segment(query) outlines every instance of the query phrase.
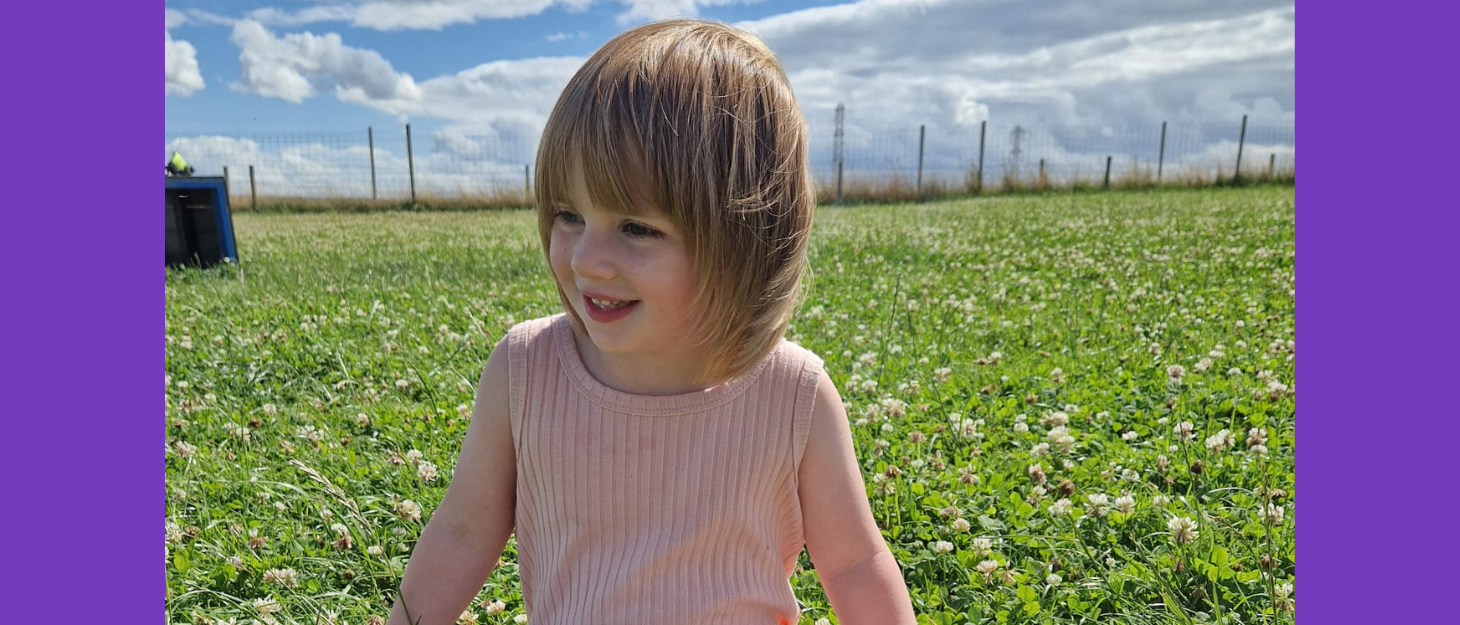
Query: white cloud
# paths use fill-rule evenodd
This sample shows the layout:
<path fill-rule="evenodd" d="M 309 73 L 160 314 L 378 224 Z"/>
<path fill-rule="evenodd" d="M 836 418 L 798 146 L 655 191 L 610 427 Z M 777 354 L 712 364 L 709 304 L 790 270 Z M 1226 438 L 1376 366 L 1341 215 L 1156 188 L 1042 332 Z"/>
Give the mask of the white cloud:
<path fill-rule="evenodd" d="M 170 30 L 178 27 L 187 22 L 187 15 L 179 11 L 172 9 L 165 9 L 165 29 Z"/>
<path fill-rule="evenodd" d="M 547 35 L 545 39 L 550 42 L 557 42 L 569 39 L 586 37 L 586 31 L 579 31 L 573 34 L 562 32 L 558 32 Z"/>
<path fill-rule="evenodd" d="M 376 51 L 346 46 L 338 33 L 299 33 L 276 36 L 256 22 L 242 21 L 235 27 L 232 39 L 240 48 L 241 79 L 234 87 L 256 94 L 297 103 L 330 88 L 338 99 L 403 117 L 419 115 L 455 121 L 459 127 L 481 130 L 511 128 L 522 135 L 536 135 L 566 83 L 584 60 L 577 57 L 546 57 L 489 62 L 454 74 L 435 77 L 418 83 L 408 74 L 396 72 Z"/>
<path fill-rule="evenodd" d="M 569 11 L 582 11 L 597 0 L 367 0 L 357 3 L 344 3 L 311 7 L 292 11 L 271 6 L 251 11 L 244 18 L 272 27 L 295 27 L 319 22 L 338 21 L 350 22 L 353 26 L 386 31 L 419 29 L 438 30 L 455 24 L 471 24 L 482 20 L 515 18 L 536 15 L 554 6 L 559 6 Z M 647 21 L 679 17 L 696 17 L 699 7 L 757 3 L 765 0 L 615 0 L 629 9 L 616 17 L 620 26 Z M 221 22 L 230 20 L 219 15 L 206 14 L 210 21 Z M 196 17 L 201 18 L 204 12 L 194 11 Z"/>
<path fill-rule="evenodd" d="M 373 28 L 384 31 L 407 29 L 440 29 L 451 24 L 470 23 L 485 19 L 503 19 L 535 15 L 554 5 L 553 0 L 376 0 L 366 2 L 358 6 L 353 22 L 355 26 Z M 592 0 L 570 0 L 562 3 L 573 9 L 581 9 Z"/>
<path fill-rule="evenodd" d="M 250 11 L 245 18 L 265 25 L 277 27 L 289 27 L 300 26 L 318 22 L 333 21 L 350 21 L 354 19 L 356 8 L 352 5 L 326 5 L 306 8 L 293 12 L 273 7 L 267 7 Z"/>
<path fill-rule="evenodd" d="M 170 32 L 165 32 L 165 95 L 191 96 L 194 92 L 205 88 L 205 83 L 201 75 L 195 48 L 186 41 L 175 41 Z M 173 19 L 169 15 L 169 23 Z"/>
<path fill-rule="evenodd" d="M 1114 156 L 1114 170 L 1154 160 L 1161 121 L 1171 121 L 1166 167 L 1227 156 L 1242 114 L 1252 115 L 1255 128 L 1293 123 L 1295 9 L 1266 0 L 1233 0 L 1227 3 L 1053 0 L 1011 11 L 1004 0 L 866 0 L 806 10 L 738 24 L 762 36 L 783 61 L 813 134 L 812 156 L 819 175 L 830 163 L 833 109 L 839 101 L 848 106 L 846 138 L 849 170 L 912 172 L 916 167 L 919 124 L 928 124 L 926 170 L 957 178 L 977 157 L 980 123 L 988 122 L 987 163 L 990 179 L 1005 167 L 1033 168 L 1044 157 L 1053 174 L 1085 175 L 1103 168 L 1106 156 Z M 450 121 L 430 135 L 429 154 L 470 163 L 499 162 L 500 171 L 517 170 L 530 158 L 542 126 L 562 88 L 582 63 L 581 57 L 548 57 L 497 61 L 416 82 L 373 51 L 346 46 L 337 33 L 273 35 L 251 20 L 235 28 L 243 75 L 238 88 L 298 103 L 320 92 L 402 117 L 423 116 Z M 458 19 L 486 19 L 485 8 L 508 9 L 490 2 L 445 1 L 407 6 L 377 1 L 399 12 L 389 28 L 428 27 Z M 1291 159 L 1291 130 L 1285 136 L 1247 136 L 1250 147 Z M 646 17 L 654 11 L 691 10 L 711 3 L 671 1 L 621 2 Z M 1010 135 L 1015 123 L 1027 131 L 1016 160 Z M 575 36 L 565 32 L 547 36 L 550 41 Z M 189 22 L 206 20 L 189 12 Z"/>
<path fill-rule="evenodd" d="M 1124 111 L 1127 121 L 1146 120 L 1189 107 L 1197 92 L 1180 85 L 1184 76 L 1203 77 L 1243 67 L 1284 76 L 1285 85 L 1260 77 L 1279 92 L 1270 95 L 1291 101 L 1295 26 L 1292 6 L 1253 11 L 1251 6 L 1275 3 L 1250 1 L 1214 8 L 1183 1 L 1159 2 L 1049 2 L 1021 11 L 1005 10 L 994 2 L 958 2 L 923 0 L 865 0 L 856 3 L 809 9 L 736 24 L 760 35 L 785 63 L 804 110 L 825 115 L 840 101 L 864 119 L 875 111 L 882 120 L 955 124 L 982 121 L 979 106 L 987 106 L 989 118 L 1079 124 L 1090 113 L 1080 105 L 1103 94 L 1145 90 L 1166 94 L 1184 88 L 1182 105 L 1172 107 L 1168 97 L 1153 97 L 1149 103 L 1166 111 Z M 1273 67 L 1273 60 L 1289 65 L 1286 70 Z M 1105 117 L 1120 118 L 1121 112 L 1105 112 Z"/>
<path fill-rule="evenodd" d="M 765 0 L 619 0 L 620 3 L 626 5 L 629 10 L 617 16 L 616 21 L 621 26 L 637 23 L 674 18 L 692 18 L 698 16 L 698 7 L 709 6 L 721 6 L 733 4 L 755 4 Z"/>
<path fill-rule="evenodd" d="M 404 112 L 420 100 L 421 91 L 409 74 L 399 74 L 378 52 L 345 46 L 338 34 L 315 35 L 307 32 L 276 37 L 257 22 L 243 20 L 235 26 L 230 40 L 240 48 L 240 79 L 235 88 L 261 95 L 298 103 L 315 95 L 320 87 L 332 87 L 337 97 L 349 101 L 365 103 L 390 112 Z"/>
<path fill-rule="evenodd" d="M 490 62 L 449 76 L 433 78 L 422 83 L 422 89 L 427 94 L 417 112 L 436 117 L 467 122 L 508 122 L 541 126 L 562 90 L 585 59 L 574 57 L 540 57 L 527 59 Z"/>

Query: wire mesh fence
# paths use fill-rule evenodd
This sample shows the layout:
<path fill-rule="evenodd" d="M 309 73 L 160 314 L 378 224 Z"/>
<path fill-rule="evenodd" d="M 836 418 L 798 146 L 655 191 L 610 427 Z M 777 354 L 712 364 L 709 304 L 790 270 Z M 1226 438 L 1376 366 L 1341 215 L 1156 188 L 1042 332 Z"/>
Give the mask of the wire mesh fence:
<path fill-rule="evenodd" d="M 1295 177 L 1295 136 L 1293 122 L 1249 123 L 1246 117 L 1220 123 L 1184 124 L 1164 123 L 1140 127 L 1074 125 L 1042 127 L 988 123 L 966 126 L 875 126 L 848 120 L 839 132 L 813 124 L 809 156 L 821 197 L 878 197 L 988 192 L 1021 188 L 1213 183 L 1239 175 L 1250 179 Z M 165 134 L 165 156 L 179 151 L 201 175 L 228 175 L 236 204 L 267 203 L 284 199 L 404 202 L 456 202 L 523 205 L 529 202 L 537 137 L 444 128 L 411 137 L 409 126 L 334 133 Z"/>

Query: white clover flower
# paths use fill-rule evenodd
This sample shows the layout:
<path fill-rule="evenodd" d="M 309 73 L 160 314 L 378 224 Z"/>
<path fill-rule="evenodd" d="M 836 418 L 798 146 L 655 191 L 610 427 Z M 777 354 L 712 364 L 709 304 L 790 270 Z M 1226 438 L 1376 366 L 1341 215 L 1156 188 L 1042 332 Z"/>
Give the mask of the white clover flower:
<path fill-rule="evenodd" d="M 1169 498 L 1163 495 L 1157 495 L 1152 498 L 1152 505 L 1158 507 L 1164 507 L 1169 504 Z"/>
<path fill-rule="evenodd" d="M 1184 441 L 1191 440 L 1195 437 L 1194 430 L 1194 424 L 1188 421 L 1182 421 L 1177 424 L 1173 430 L 1174 435 L 1179 439 Z"/>
<path fill-rule="evenodd" d="M 1208 450 L 1215 452 L 1235 445 L 1235 439 L 1228 429 L 1223 428 L 1205 440 L 1205 445 Z"/>
<path fill-rule="evenodd" d="M 1038 457 L 1048 454 L 1050 447 L 1048 443 L 1040 443 L 1031 448 L 1031 455 Z"/>
<path fill-rule="evenodd" d="M 1203 358 L 1194 365 L 1193 369 L 1198 373 L 1203 373 L 1209 370 L 1213 366 L 1213 362 L 1211 358 Z"/>
<path fill-rule="evenodd" d="M 1064 452 L 1069 452 L 1072 448 L 1075 442 L 1074 438 L 1070 435 L 1067 426 L 1058 426 L 1049 431 L 1048 436 L 1050 443 Z"/>
<path fill-rule="evenodd" d="M 262 615 L 266 615 L 279 612 L 282 608 L 274 598 L 270 597 L 256 599 L 252 602 L 252 606 L 255 611 Z"/>
<path fill-rule="evenodd" d="M 1265 507 L 1262 513 L 1262 517 L 1264 522 L 1269 525 L 1276 525 L 1281 524 L 1284 518 L 1285 508 L 1281 506 L 1268 503 Z"/>
<path fill-rule="evenodd" d="M 330 529 L 337 534 L 343 535 L 349 533 L 348 527 L 343 524 L 335 523 L 330 526 Z"/>
<path fill-rule="evenodd" d="M 513 619 L 514 623 L 518 625 L 526 625 L 528 622 L 528 617 L 524 614 L 518 614 Z"/>
<path fill-rule="evenodd" d="M 300 438 L 304 438 L 313 442 L 318 442 L 323 439 L 324 433 L 311 425 L 305 425 L 296 428 L 296 437 Z"/>
<path fill-rule="evenodd" d="M 950 542 L 941 540 L 936 542 L 930 547 L 934 554 L 945 554 L 950 552 L 954 549 L 954 545 Z"/>
<path fill-rule="evenodd" d="M 1014 424 L 1013 428 L 1016 433 L 1028 433 L 1028 427 L 1026 423 L 1018 422 Z"/>
<path fill-rule="evenodd" d="M 895 427 L 890 423 L 885 423 L 880 427 L 880 431 L 884 433 L 890 433 L 894 431 Z"/>
<path fill-rule="evenodd" d="M 971 553 L 976 557 L 984 557 L 990 554 L 992 550 L 992 541 L 988 538 L 977 538 L 972 541 L 970 549 Z"/>
<path fill-rule="evenodd" d="M 1248 430 L 1246 442 L 1248 446 L 1264 445 L 1267 441 L 1267 434 L 1265 428 L 1255 427 Z"/>
<path fill-rule="evenodd" d="M 1063 498 L 1051 504 L 1049 508 L 1049 513 L 1056 516 L 1065 516 L 1070 513 L 1072 506 L 1072 502 L 1067 498 Z"/>
<path fill-rule="evenodd" d="M 1032 481 L 1036 484 L 1043 484 L 1046 480 L 1046 475 L 1040 464 L 1036 463 L 1027 467 L 1027 472 Z"/>
<path fill-rule="evenodd" d="M 383 553 L 383 549 L 378 545 L 372 545 L 366 548 L 367 554 L 374 556 L 378 556 Z"/>
<path fill-rule="evenodd" d="M 1167 524 L 1168 530 L 1170 531 L 1172 540 L 1178 544 L 1184 544 L 1192 542 L 1198 535 L 1196 523 L 1192 519 L 1178 516 L 1169 520 Z"/>
<path fill-rule="evenodd" d="M 1050 373 L 1050 377 L 1053 382 L 1058 383 L 1063 383 L 1065 379 L 1064 373 L 1061 368 L 1055 367 Z"/>
<path fill-rule="evenodd" d="M 1138 432 L 1132 431 L 1127 431 L 1121 435 L 1121 438 L 1126 441 L 1129 442 L 1135 441 L 1139 436 Z"/>
<path fill-rule="evenodd" d="M 1231 367 L 1227 372 L 1227 376 L 1237 376 L 1242 374 L 1241 369 L 1237 367 Z"/>
<path fill-rule="evenodd" d="M 1112 505 L 1113 508 L 1120 513 L 1129 515 L 1134 512 L 1135 506 L 1135 501 L 1132 495 L 1123 495 L 1116 498 Z"/>
<path fill-rule="evenodd" d="M 1268 452 L 1268 448 L 1264 445 L 1255 445 L 1250 448 L 1250 452 L 1256 455 L 1261 456 L 1266 456 Z"/>
<path fill-rule="evenodd" d="M 1175 380 L 1181 380 L 1186 374 L 1185 368 L 1180 365 L 1174 364 L 1167 367 L 1167 374 L 1170 379 Z"/>
<path fill-rule="evenodd" d="M 499 600 L 495 600 L 489 602 L 483 601 L 483 609 L 488 616 L 493 616 L 502 612 L 505 611 L 506 607 L 505 603 Z"/>
<path fill-rule="evenodd" d="M 1040 424 L 1046 427 L 1057 426 L 1065 426 L 1069 420 L 1068 415 L 1064 412 L 1054 412 L 1041 419 Z"/>
<path fill-rule="evenodd" d="M 1104 517 L 1108 512 L 1108 507 L 1110 503 L 1108 495 L 1096 493 L 1088 495 L 1087 498 L 1090 505 L 1089 510 L 1092 515 L 1096 517 Z"/>
<path fill-rule="evenodd" d="M 1051 573 L 1046 577 L 1045 582 L 1050 586 L 1054 586 L 1058 585 L 1063 581 L 1061 577 L 1055 573 Z"/>
<path fill-rule="evenodd" d="M 419 521 L 422 513 L 420 506 L 411 500 L 408 499 L 394 505 L 396 513 L 404 519 L 410 521 Z"/>
<path fill-rule="evenodd" d="M 281 569 L 271 569 L 266 571 L 263 576 L 263 582 L 274 582 L 289 587 L 297 586 L 298 582 L 296 572 L 291 568 L 285 568 Z"/>
<path fill-rule="evenodd" d="M 972 525 L 966 519 L 960 518 L 956 518 L 951 525 L 953 530 L 961 532 L 968 531 Z"/>
<path fill-rule="evenodd" d="M 165 522 L 165 543 L 180 543 L 183 538 L 183 534 L 178 524 L 170 522 Z"/>
<path fill-rule="evenodd" d="M 183 458 L 187 458 L 193 456 L 196 452 L 197 448 L 194 446 L 180 440 L 174 443 L 173 448 L 177 455 Z"/>
<path fill-rule="evenodd" d="M 983 560 L 976 566 L 976 570 L 986 576 L 990 575 L 998 569 L 998 565 L 997 561 L 991 560 Z"/>
<path fill-rule="evenodd" d="M 421 479 L 428 482 L 434 481 L 438 476 L 437 467 L 433 463 L 422 461 L 417 467 L 417 476 Z"/>
<path fill-rule="evenodd" d="M 409 385 L 408 381 L 404 379 L 398 379 L 394 382 L 397 389 L 402 390 L 406 389 Z"/>

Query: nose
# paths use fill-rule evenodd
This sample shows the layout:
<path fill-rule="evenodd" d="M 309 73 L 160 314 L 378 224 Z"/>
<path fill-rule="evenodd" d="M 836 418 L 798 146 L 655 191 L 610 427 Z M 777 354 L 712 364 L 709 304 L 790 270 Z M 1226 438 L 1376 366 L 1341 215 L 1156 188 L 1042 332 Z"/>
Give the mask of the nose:
<path fill-rule="evenodd" d="M 586 228 L 573 245 L 570 267 L 576 275 L 589 280 L 602 281 L 611 280 L 617 276 L 617 266 L 611 248 L 613 242 L 606 237 L 592 232 L 590 228 Z"/>

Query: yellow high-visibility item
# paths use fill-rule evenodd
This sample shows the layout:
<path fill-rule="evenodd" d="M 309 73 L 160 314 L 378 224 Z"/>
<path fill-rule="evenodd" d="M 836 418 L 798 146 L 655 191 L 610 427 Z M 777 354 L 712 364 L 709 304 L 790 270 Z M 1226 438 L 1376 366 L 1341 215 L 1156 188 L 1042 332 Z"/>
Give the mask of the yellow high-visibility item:
<path fill-rule="evenodd" d="M 193 167 L 186 162 L 177 152 L 173 152 L 166 166 L 166 171 L 175 176 L 189 176 L 194 172 Z"/>

